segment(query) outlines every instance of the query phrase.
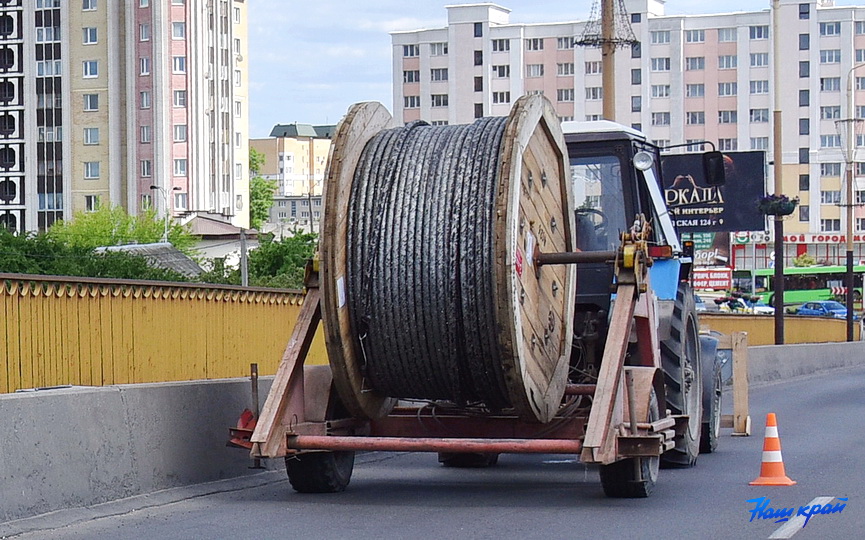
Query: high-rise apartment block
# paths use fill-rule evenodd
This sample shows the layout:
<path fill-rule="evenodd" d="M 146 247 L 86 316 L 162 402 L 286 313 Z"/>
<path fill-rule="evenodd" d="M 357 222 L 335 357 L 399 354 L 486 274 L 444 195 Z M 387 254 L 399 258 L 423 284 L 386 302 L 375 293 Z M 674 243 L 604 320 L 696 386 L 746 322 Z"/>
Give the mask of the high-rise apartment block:
<path fill-rule="evenodd" d="M 774 87 L 781 84 L 783 192 L 800 198 L 801 204 L 784 231 L 790 234 L 788 257 L 807 251 L 821 260 L 843 261 L 845 220 L 842 142 L 834 121 L 865 115 L 865 7 L 835 6 L 832 0 L 779 0 L 780 33 L 773 35 L 771 10 L 703 15 L 664 15 L 664 0 L 624 0 L 637 44 L 616 52 L 616 121 L 639 128 L 660 145 L 712 140 L 723 151 L 765 150 L 772 162 Z M 510 10 L 492 3 L 447 6 L 448 25 L 440 28 L 392 33 L 393 59 L 394 117 L 406 122 L 421 118 L 434 124 L 465 123 L 484 115 L 507 115 L 514 100 L 526 93 L 542 93 L 552 101 L 562 119 L 589 120 L 601 118 L 603 93 L 600 49 L 576 45 L 587 21 L 532 24 L 509 24 Z M 857 163 L 854 204 L 865 203 L 865 164 Z M 865 234 L 865 209 L 856 207 L 854 229 L 858 235 Z M 849 111 L 847 85 L 852 75 L 854 109 Z M 855 259 L 865 260 L 864 243 L 857 241 Z M 773 57 L 773 39 L 780 39 L 781 58 Z M 780 62 L 781 81 L 773 79 L 774 62 Z M 763 245 L 763 265 L 772 249 Z M 862 135 L 857 145 L 865 145 Z"/>
<path fill-rule="evenodd" d="M 179 218 L 189 218 L 203 212 L 240 227 L 248 227 L 248 80 L 246 3 L 241 0 L 8 0 L 0 3 L 0 224 L 16 231 L 44 230 L 60 219 L 71 219 L 77 211 L 90 211 L 102 204 L 120 205 L 133 214 L 151 206 Z"/>

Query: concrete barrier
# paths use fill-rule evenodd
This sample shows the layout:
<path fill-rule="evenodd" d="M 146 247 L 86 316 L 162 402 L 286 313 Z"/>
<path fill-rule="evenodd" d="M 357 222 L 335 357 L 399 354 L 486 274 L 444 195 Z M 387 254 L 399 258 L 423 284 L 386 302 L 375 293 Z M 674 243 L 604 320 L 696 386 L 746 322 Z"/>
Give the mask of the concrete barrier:
<path fill-rule="evenodd" d="M 81 387 L 0 395 L 0 412 L 5 423 L 0 448 L 0 523 L 69 508 L 90 506 L 109 501 L 176 487 L 250 474 L 248 453 L 240 449 L 226 447 L 228 427 L 235 424 L 241 411 L 250 405 L 250 384 L 247 378 L 215 381 L 127 385 L 97 388 Z M 261 378 L 261 396 L 266 396 L 272 378 Z"/>
<path fill-rule="evenodd" d="M 748 377 L 751 384 L 780 380 L 809 375 L 828 370 L 865 365 L 865 342 L 842 342 L 836 343 L 802 344 L 760 346 L 748 347 Z"/>

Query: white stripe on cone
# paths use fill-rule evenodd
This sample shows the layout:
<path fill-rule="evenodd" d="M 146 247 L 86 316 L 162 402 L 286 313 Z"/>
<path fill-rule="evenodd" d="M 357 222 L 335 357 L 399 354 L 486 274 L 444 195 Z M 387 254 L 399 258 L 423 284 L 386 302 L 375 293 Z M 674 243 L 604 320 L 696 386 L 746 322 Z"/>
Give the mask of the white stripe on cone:
<path fill-rule="evenodd" d="M 782 462 L 782 456 L 780 451 L 763 451 L 762 458 L 762 462 L 766 463 L 775 462 Z"/>
<path fill-rule="evenodd" d="M 767 426 L 765 429 L 765 437 L 778 438 L 778 433 L 777 426 Z"/>

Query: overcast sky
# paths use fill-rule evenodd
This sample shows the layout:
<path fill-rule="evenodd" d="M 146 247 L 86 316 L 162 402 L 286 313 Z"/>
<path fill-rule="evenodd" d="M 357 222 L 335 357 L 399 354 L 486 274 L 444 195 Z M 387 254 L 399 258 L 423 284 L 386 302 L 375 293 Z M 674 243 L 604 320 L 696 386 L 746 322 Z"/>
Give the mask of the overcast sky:
<path fill-rule="evenodd" d="M 447 21 L 446 4 L 470 3 L 465 0 L 287 0 L 250 0 L 248 4 L 250 43 L 250 137 L 267 137 L 274 124 L 296 122 L 314 124 L 336 123 L 352 103 L 370 100 L 382 102 L 388 109 L 392 108 L 390 31 L 445 27 Z M 503 0 L 496 3 L 511 9 L 511 23 L 529 23 L 586 20 L 593 0 Z M 668 0 L 665 7 L 668 15 L 768 9 L 771 0 Z M 865 5 L 865 0 L 836 0 L 835 5 Z"/>

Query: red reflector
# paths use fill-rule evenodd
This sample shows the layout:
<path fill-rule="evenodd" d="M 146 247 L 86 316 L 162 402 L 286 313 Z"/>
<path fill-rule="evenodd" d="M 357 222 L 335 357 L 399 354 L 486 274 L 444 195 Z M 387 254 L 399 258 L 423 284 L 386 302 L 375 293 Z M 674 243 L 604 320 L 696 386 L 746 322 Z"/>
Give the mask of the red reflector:
<path fill-rule="evenodd" d="M 648 252 L 649 256 L 653 258 L 670 258 L 673 256 L 672 247 L 667 245 L 662 246 L 648 246 Z"/>

